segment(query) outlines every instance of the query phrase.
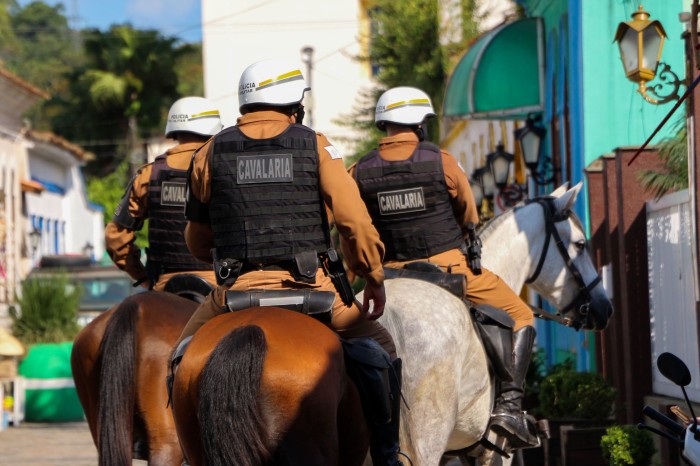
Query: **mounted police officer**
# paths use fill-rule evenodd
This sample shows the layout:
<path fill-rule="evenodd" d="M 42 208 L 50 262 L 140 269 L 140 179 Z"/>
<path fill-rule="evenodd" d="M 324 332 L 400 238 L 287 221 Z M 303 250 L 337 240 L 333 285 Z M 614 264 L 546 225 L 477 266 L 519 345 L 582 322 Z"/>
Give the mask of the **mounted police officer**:
<path fill-rule="evenodd" d="M 367 154 L 350 169 L 374 223 L 385 245 L 385 267 L 401 268 L 412 261 L 429 261 L 449 273 L 460 273 L 466 276 L 466 298 L 476 304 L 488 304 L 504 310 L 515 320 L 512 338 L 513 381 L 501 383 L 490 427 L 511 439 L 511 445 L 515 448 L 537 443 L 526 422 L 522 409 L 524 383 L 535 336 L 532 311 L 497 275 L 480 266 L 480 247 L 473 229 L 478 222 L 478 214 L 469 182 L 454 156 L 425 140 L 425 120 L 435 116 L 429 96 L 419 89 L 408 87 L 395 87 L 383 93 L 376 104 L 375 122 L 378 128 L 388 134 L 379 141 L 379 147 Z"/>
<path fill-rule="evenodd" d="M 385 303 L 382 262 L 384 247 L 361 199 L 356 185 L 346 172 L 341 155 L 325 136 L 303 125 L 304 108 L 301 102 L 308 87 L 297 64 L 280 60 L 266 60 L 251 65 L 242 74 L 239 84 L 239 107 L 241 115 L 236 125 L 220 132 L 194 155 L 191 165 L 186 213 L 188 224 L 185 235 L 190 251 L 201 260 L 213 261 L 219 284 L 199 307 L 183 331 L 180 340 L 184 340 L 211 318 L 226 311 L 226 291 L 256 289 L 311 289 L 337 292 L 329 327 L 345 338 L 371 337 L 392 357 L 398 386 L 400 375 L 400 365 L 391 336 L 376 319 L 382 315 Z M 398 465 L 398 389 L 395 385 L 393 392 L 395 403 L 390 423 L 372 428 L 371 453 L 375 465 Z M 355 301 L 350 285 L 337 273 L 342 264 L 332 250 L 327 208 L 331 211 L 338 230 L 347 243 L 348 254 L 345 259 L 352 270 L 366 280 L 363 305 Z M 324 272 L 321 262 L 332 263 Z"/>
<path fill-rule="evenodd" d="M 193 153 L 198 149 L 212 136 L 220 131 L 222 126 L 219 111 L 213 103 L 203 97 L 185 97 L 176 101 L 170 108 L 164 136 L 176 140 L 179 144 L 157 157 L 154 162 L 141 167 L 131 182 L 105 231 L 106 250 L 116 265 L 127 272 L 141 286 L 159 291 L 163 290 L 170 279 L 185 273 L 193 279 L 188 282 L 194 292 L 204 296 L 216 281 L 210 265 L 195 258 L 189 253 L 183 234 L 186 224 L 184 213 L 187 171 Z M 135 243 L 135 231 L 142 229 L 145 219 L 149 220 L 147 258 L 146 267 L 140 262 L 141 250 Z"/>

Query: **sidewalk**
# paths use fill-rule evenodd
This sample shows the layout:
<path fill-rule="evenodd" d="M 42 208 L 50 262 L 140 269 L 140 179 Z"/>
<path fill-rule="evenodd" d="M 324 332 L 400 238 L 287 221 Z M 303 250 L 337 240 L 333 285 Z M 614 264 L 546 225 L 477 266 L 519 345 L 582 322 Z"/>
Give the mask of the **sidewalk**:
<path fill-rule="evenodd" d="M 97 462 L 97 454 L 86 422 L 75 423 L 23 423 L 18 427 L 11 427 L 0 432 L 0 464 L 10 466 L 95 466 Z"/>

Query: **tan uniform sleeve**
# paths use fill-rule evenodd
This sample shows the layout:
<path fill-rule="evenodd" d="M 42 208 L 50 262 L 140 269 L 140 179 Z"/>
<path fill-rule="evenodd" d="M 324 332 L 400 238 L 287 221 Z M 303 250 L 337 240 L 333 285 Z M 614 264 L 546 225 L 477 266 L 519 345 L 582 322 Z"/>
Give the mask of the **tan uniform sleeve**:
<path fill-rule="evenodd" d="M 463 233 L 468 222 L 479 223 L 479 217 L 474 198 L 469 182 L 465 174 L 454 157 L 446 151 L 442 151 L 442 156 L 443 164 L 448 191 L 452 200 L 452 206 L 455 217 L 462 227 Z"/>
<path fill-rule="evenodd" d="M 146 278 L 146 270 L 140 260 L 141 250 L 135 243 L 136 236 L 135 231 L 124 227 L 113 222 L 109 222 L 105 229 L 105 244 L 108 254 L 117 267 L 127 272 L 136 281 Z M 133 181 L 129 194 L 129 212 L 132 217 L 142 221 L 148 218 L 148 184 L 152 169 L 151 164 L 140 169 Z"/>
<path fill-rule="evenodd" d="M 325 201 L 333 213 L 335 224 L 344 242 L 343 249 L 346 255 L 345 260 L 350 269 L 374 285 L 380 285 L 384 279 L 382 264 L 385 249 L 362 200 L 357 186 L 352 178 L 348 175 L 341 157 L 333 158 L 325 147 L 332 146 L 325 136 L 318 134 L 317 138 L 320 160 L 319 165 L 321 190 Z"/>
<path fill-rule="evenodd" d="M 204 204 L 209 204 L 211 197 L 210 158 L 213 147 L 213 137 L 193 155 L 192 170 L 189 181 L 190 195 Z M 201 222 L 188 221 L 185 231 L 185 240 L 190 253 L 198 259 L 210 263 L 212 263 L 211 250 L 214 246 L 214 242 L 213 233 L 209 224 Z"/>

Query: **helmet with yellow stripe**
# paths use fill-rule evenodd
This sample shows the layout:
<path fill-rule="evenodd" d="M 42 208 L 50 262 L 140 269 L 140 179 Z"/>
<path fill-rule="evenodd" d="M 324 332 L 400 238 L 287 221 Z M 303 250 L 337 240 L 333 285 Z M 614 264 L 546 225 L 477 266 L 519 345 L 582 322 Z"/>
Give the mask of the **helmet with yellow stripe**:
<path fill-rule="evenodd" d="M 239 109 L 243 114 L 246 107 L 255 105 L 276 106 L 291 106 L 300 103 L 303 99 L 305 91 L 310 90 L 301 71 L 299 64 L 284 60 L 264 60 L 253 64 L 246 68 L 240 77 L 238 93 L 239 99 Z"/>
<path fill-rule="evenodd" d="M 384 92 L 380 97 L 376 105 L 375 118 L 375 123 L 379 129 L 385 130 L 385 123 L 393 123 L 401 125 L 412 126 L 422 124 L 427 117 L 432 117 L 436 116 L 433 109 L 431 101 L 428 95 L 419 89 L 411 87 L 395 87 Z"/>
<path fill-rule="evenodd" d="M 185 97 L 176 101 L 170 108 L 168 115 L 168 119 L 165 130 L 165 137 L 173 137 L 175 133 L 182 132 L 191 133 L 208 137 L 218 133 L 222 128 L 219 110 L 212 102 L 205 98 L 201 97 Z"/>

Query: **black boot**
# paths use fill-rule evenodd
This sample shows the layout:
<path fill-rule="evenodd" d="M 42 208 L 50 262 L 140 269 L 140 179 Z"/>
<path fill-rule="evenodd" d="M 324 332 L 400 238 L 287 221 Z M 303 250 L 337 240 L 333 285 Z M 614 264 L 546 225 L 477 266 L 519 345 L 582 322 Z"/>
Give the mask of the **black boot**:
<path fill-rule="evenodd" d="M 514 449 L 538 445 L 537 435 L 531 430 L 522 409 L 525 379 L 530 361 L 532 348 L 536 334 L 535 328 L 531 326 L 526 326 L 513 333 L 513 382 L 502 382 L 491 420 L 491 428 L 497 433 L 507 438 Z"/>
<path fill-rule="evenodd" d="M 402 360 L 398 358 L 392 361 L 393 371 L 390 369 L 389 379 L 390 383 L 391 409 L 391 419 L 387 424 L 379 425 L 373 425 L 370 440 L 370 452 L 373 466 L 403 466 L 403 463 L 398 459 L 399 453 L 399 435 L 400 417 L 401 387 L 402 377 L 401 373 L 402 367 Z"/>

